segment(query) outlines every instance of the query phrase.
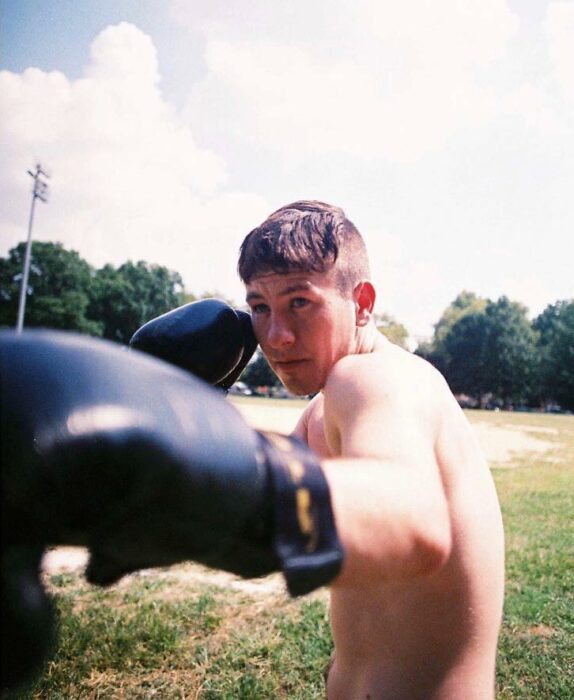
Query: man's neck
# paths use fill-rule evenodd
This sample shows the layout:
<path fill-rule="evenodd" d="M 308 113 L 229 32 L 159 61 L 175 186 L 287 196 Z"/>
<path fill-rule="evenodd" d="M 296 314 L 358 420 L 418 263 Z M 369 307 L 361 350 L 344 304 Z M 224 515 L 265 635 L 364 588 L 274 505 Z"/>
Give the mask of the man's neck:
<path fill-rule="evenodd" d="M 355 346 L 355 354 L 366 354 L 371 353 L 378 349 L 384 341 L 385 339 L 375 326 L 374 322 L 370 322 L 365 326 L 358 328 Z"/>

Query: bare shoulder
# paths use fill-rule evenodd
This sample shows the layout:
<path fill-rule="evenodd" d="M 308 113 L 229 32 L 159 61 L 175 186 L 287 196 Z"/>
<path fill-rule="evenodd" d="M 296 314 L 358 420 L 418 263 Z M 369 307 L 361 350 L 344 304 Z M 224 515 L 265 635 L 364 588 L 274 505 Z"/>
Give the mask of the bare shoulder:
<path fill-rule="evenodd" d="M 325 398 L 335 400 L 345 397 L 347 402 L 354 397 L 362 402 L 372 400 L 410 405 L 412 407 L 416 404 L 422 407 L 427 401 L 434 405 L 442 397 L 449 395 L 450 391 L 442 375 L 427 361 L 389 342 L 385 342 L 377 351 L 367 354 L 349 355 L 341 359 L 332 369 L 325 387 Z"/>
<path fill-rule="evenodd" d="M 374 450 L 380 441 L 378 450 L 381 454 L 384 445 L 385 450 L 398 449 L 404 450 L 405 446 L 424 445 L 430 448 L 435 442 L 440 422 L 446 406 L 453 399 L 442 376 L 427 361 L 385 341 L 374 353 L 346 356 L 334 365 L 324 389 L 325 434 L 333 447 L 340 453 L 362 454 L 368 444 Z"/>

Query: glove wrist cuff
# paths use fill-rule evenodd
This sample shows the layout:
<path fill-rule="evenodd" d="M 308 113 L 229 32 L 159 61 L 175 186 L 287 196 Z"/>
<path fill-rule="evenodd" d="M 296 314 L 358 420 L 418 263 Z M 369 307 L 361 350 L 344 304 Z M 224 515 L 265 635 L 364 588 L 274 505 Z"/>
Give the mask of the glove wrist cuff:
<path fill-rule="evenodd" d="M 331 582 L 340 571 L 343 560 L 343 550 L 337 534 L 328 483 L 317 459 L 304 443 L 295 438 L 269 433 L 259 433 L 271 479 L 271 486 L 274 499 L 274 548 L 291 595 L 302 595 Z"/>

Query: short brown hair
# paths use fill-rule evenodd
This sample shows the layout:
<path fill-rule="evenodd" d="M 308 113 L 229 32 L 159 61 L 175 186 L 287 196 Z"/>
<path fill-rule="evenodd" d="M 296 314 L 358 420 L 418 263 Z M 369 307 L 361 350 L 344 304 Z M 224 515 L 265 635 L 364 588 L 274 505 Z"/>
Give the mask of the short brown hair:
<path fill-rule="evenodd" d="M 238 266 L 239 276 L 246 285 L 258 274 L 269 272 L 284 274 L 295 271 L 326 273 L 337 264 L 337 286 L 343 294 L 349 293 L 358 281 L 370 277 L 368 257 L 365 245 L 361 235 L 352 222 L 348 220 L 341 208 L 316 201 L 299 201 L 280 208 L 268 217 L 263 223 L 248 234 L 241 245 Z"/>

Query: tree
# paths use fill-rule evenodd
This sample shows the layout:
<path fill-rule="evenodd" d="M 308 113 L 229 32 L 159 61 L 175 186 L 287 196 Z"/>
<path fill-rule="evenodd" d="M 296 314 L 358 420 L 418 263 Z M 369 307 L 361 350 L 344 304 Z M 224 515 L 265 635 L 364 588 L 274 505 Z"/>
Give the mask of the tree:
<path fill-rule="evenodd" d="M 558 301 L 554 304 L 548 305 L 544 311 L 534 320 L 533 327 L 539 333 L 540 371 L 540 394 L 546 402 L 554 400 L 559 403 L 562 408 L 574 410 L 574 299 Z"/>
<path fill-rule="evenodd" d="M 103 324 L 103 334 L 106 338 L 123 343 L 127 343 L 135 331 L 147 321 L 180 305 L 183 301 L 183 284 L 180 274 L 163 267 L 141 261 L 137 263 L 127 262 L 116 269 L 108 264 L 96 272 L 89 309 L 89 315 Z"/>
<path fill-rule="evenodd" d="M 487 300 L 478 296 L 473 292 L 463 290 L 445 310 L 437 323 L 434 327 L 434 340 L 436 349 L 440 349 L 440 347 L 453 325 L 464 316 L 471 313 L 480 312 L 484 311 L 487 304 Z"/>
<path fill-rule="evenodd" d="M 217 290 L 212 291 L 207 291 L 197 295 L 192 292 L 184 292 L 181 304 L 185 304 L 205 299 L 217 299 L 223 301 L 233 308 L 241 308 L 234 301 L 228 298 L 222 293 Z M 246 308 L 245 303 L 242 308 Z"/>
<path fill-rule="evenodd" d="M 254 358 L 247 366 L 239 379 L 252 388 L 262 386 L 278 386 L 281 384 L 279 379 L 269 365 L 264 355 L 258 349 L 255 354 Z"/>
<path fill-rule="evenodd" d="M 67 250 L 59 243 L 43 242 L 32 242 L 26 306 L 25 323 L 26 327 L 46 327 L 76 331 L 92 335 L 102 335 L 102 324 L 97 320 L 89 318 L 88 309 L 91 288 L 95 273 L 92 267 L 75 251 Z M 26 243 L 21 243 L 9 251 L 8 258 L 0 258 L 0 325 L 14 326 L 16 322 Z"/>
<path fill-rule="evenodd" d="M 487 318 L 486 353 L 486 381 L 489 391 L 502 400 L 505 404 L 526 402 L 531 397 L 537 386 L 539 374 L 539 364 L 537 350 L 537 336 L 527 316 L 528 310 L 521 303 L 510 301 L 506 296 L 502 296 L 496 302 L 488 301 L 485 312 Z"/>
<path fill-rule="evenodd" d="M 183 299 L 183 284 L 179 274 L 157 265 L 127 262 L 116 269 L 109 264 L 96 271 L 74 251 L 67 250 L 59 243 L 33 242 L 32 249 L 25 322 L 26 326 L 41 326 L 103 336 L 114 341 L 126 343 L 143 323 L 181 304 Z M 16 322 L 22 267 L 26 244 L 22 243 L 11 250 L 7 259 L 0 258 L 0 325 L 14 326 Z"/>
<path fill-rule="evenodd" d="M 382 314 L 375 314 L 375 321 L 377 329 L 389 340 L 393 343 L 405 349 L 408 336 L 408 332 L 404 325 L 397 322 L 391 315 L 386 313 Z"/>
<path fill-rule="evenodd" d="M 487 300 L 483 311 L 477 310 L 463 314 L 450 328 L 443 339 L 443 346 L 446 354 L 445 375 L 454 393 L 468 394 L 483 401 L 487 394 L 505 404 L 522 403 L 531 397 L 538 380 L 538 365 L 536 347 L 537 337 L 527 317 L 527 308 L 503 296 L 496 301 Z"/>
<path fill-rule="evenodd" d="M 451 359 L 446 346 L 445 341 L 454 325 L 466 315 L 485 312 L 487 300 L 479 297 L 473 292 L 462 290 L 445 310 L 439 320 L 435 325 L 432 340 L 422 343 L 416 348 L 415 353 L 429 361 L 441 372 L 445 375 Z M 465 332 L 470 332 L 470 328 L 466 328 Z"/>
<path fill-rule="evenodd" d="M 484 312 L 475 311 L 461 315 L 457 321 L 450 327 L 442 342 L 440 361 L 444 363 L 442 368 L 451 389 L 455 394 L 466 394 L 479 400 L 482 405 L 489 390 L 487 381 L 486 352 L 488 329 L 487 319 Z"/>

